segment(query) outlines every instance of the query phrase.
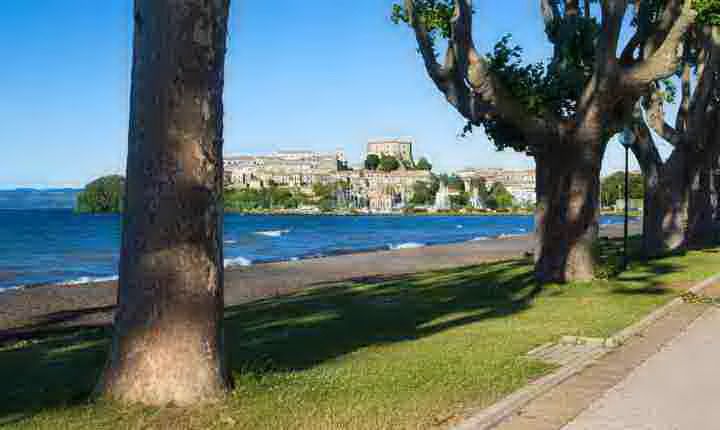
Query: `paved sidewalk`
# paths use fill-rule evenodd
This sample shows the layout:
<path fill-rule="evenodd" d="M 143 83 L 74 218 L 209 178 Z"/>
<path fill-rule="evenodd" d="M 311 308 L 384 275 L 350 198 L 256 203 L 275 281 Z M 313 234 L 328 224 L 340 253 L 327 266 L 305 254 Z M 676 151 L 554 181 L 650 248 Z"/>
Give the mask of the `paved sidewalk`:
<path fill-rule="evenodd" d="M 583 430 L 587 429 L 658 430 L 688 430 L 720 429 L 720 409 L 717 405 L 717 394 L 720 390 L 720 372 L 717 365 L 720 352 L 720 308 L 708 304 L 680 303 L 618 348 L 597 359 L 589 366 L 535 398 L 498 424 L 466 422 L 466 429 L 525 430 Z M 704 289 L 703 296 L 720 298 L 720 283 Z"/>
<path fill-rule="evenodd" d="M 592 429 L 615 430 L 715 430 L 720 428 L 720 408 L 718 404 L 718 394 L 720 390 L 720 307 L 709 310 L 682 333 L 600 398 L 563 429 L 568 430 L 587 430 Z"/>

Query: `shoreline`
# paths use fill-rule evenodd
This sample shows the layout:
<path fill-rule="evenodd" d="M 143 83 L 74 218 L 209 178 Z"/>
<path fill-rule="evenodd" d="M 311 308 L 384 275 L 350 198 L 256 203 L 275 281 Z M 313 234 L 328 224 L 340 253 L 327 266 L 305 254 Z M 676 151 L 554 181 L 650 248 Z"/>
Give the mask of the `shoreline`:
<path fill-rule="evenodd" d="M 464 241 L 428 244 L 416 242 L 408 242 L 374 248 L 338 250 L 322 254 L 265 261 L 254 262 L 243 257 L 225 258 L 224 267 L 225 273 L 236 271 L 247 270 L 248 268 L 269 265 L 289 263 L 299 263 L 337 257 L 372 254 L 395 251 L 399 251 L 433 247 L 452 246 L 497 240 L 506 240 L 518 238 L 531 238 L 532 233 L 517 234 L 502 234 L 494 237 L 488 236 L 479 236 L 473 239 Z M 69 288 L 117 282 L 119 275 L 107 275 L 109 276 L 86 277 L 50 283 L 45 282 L 7 287 L 0 289 L 0 295 L 12 291 L 19 291 L 36 288 L 47 287 L 60 287 Z"/>
<path fill-rule="evenodd" d="M 225 272 L 225 303 L 227 307 L 343 282 L 364 281 L 379 282 L 420 272 L 434 271 L 493 262 L 524 258 L 533 246 L 533 235 L 520 236 L 424 247 L 365 252 L 293 261 L 262 263 L 245 267 L 230 267 Z M 53 332 L 66 329 L 107 327 L 112 323 L 117 293 L 117 281 L 69 285 L 40 285 L 17 290 L 4 291 L 0 296 L 0 341 L 29 337 L 40 332 Z M 622 225 L 605 225 L 601 231 L 602 236 L 615 237 L 622 234 Z M 632 230 L 635 235 L 641 227 L 638 223 L 632 223 Z"/>
<path fill-rule="evenodd" d="M 253 261 L 242 256 L 230 257 L 225 256 L 224 267 L 226 272 L 245 269 L 261 265 L 292 262 L 303 262 L 326 258 L 409 249 L 468 244 L 517 238 L 530 238 L 534 233 L 522 232 L 524 233 L 504 233 L 494 236 L 479 236 L 466 240 L 431 243 L 416 242 L 412 241 L 389 244 L 368 248 L 357 248 L 337 249 L 320 253 L 258 261 Z M 0 296 L 8 292 L 44 287 L 72 287 L 86 285 L 100 284 L 108 282 L 117 282 L 119 277 L 116 273 L 112 275 L 98 275 L 47 282 L 16 285 L 8 287 L 0 288 Z M 622 227 L 622 224 L 603 224 L 600 229 L 612 229 Z M 437 214 L 416 214 L 408 216 L 431 216 Z M 631 218 L 630 225 L 639 223 L 638 219 Z M 395 216 L 391 214 L 377 214 L 372 216 Z M 519 214 L 503 214 L 499 213 L 494 216 L 506 216 Z M 300 214 L 284 214 L 292 216 L 304 216 Z M 245 213 L 242 215 L 265 215 Z M 347 215 L 351 216 L 367 216 L 365 215 Z M 473 214 L 469 216 L 477 216 L 480 214 Z"/>
<path fill-rule="evenodd" d="M 309 211 L 308 212 L 290 209 L 281 209 L 247 210 L 228 208 L 223 211 L 227 214 L 248 215 L 287 216 L 334 216 L 363 217 L 370 216 L 374 217 L 401 216 L 436 216 L 440 217 L 445 216 L 461 217 L 466 216 L 486 216 L 490 217 L 497 216 L 534 216 L 534 212 L 530 211 L 500 211 L 496 212 L 470 211 L 466 212 L 456 211 L 448 211 L 432 212 L 428 211 L 422 212 L 406 212 L 402 211 L 392 212 L 363 212 L 341 211 L 317 212 Z"/>

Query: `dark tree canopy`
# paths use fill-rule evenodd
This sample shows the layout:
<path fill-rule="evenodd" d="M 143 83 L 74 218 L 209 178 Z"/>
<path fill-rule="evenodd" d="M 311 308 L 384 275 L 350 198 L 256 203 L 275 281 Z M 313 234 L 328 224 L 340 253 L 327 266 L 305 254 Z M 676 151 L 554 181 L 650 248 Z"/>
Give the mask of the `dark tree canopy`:
<path fill-rule="evenodd" d="M 125 186 L 125 181 L 123 177 L 118 175 L 110 175 L 95 180 L 88 184 L 82 192 L 77 197 L 77 202 L 76 211 L 82 213 L 117 213 L 122 211 L 123 205 L 123 198 Z"/>
<path fill-rule="evenodd" d="M 389 172 L 397 170 L 400 168 L 400 163 L 396 157 L 389 155 L 382 155 L 380 159 L 379 165 L 378 167 L 381 171 L 385 172 Z"/>
<path fill-rule="evenodd" d="M 413 184 L 413 195 L 410 201 L 411 204 L 416 205 L 427 205 L 432 204 L 435 200 L 435 196 L 437 192 L 437 183 L 434 184 L 422 181 L 418 181 Z"/>
<path fill-rule="evenodd" d="M 366 157 L 365 164 L 365 168 L 368 170 L 376 170 L 379 166 L 380 162 L 380 158 L 378 155 L 374 154 L 370 154 Z"/>
<path fill-rule="evenodd" d="M 496 182 L 491 187 L 488 193 L 486 201 L 486 205 L 491 209 L 504 209 L 512 207 L 514 202 L 514 199 L 511 193 L 507 190 L 503 184 Z"/>
<path fill-rule="evenodd" d="M 226 190 L 224 194 L 224 202 L 226 208 L 240 210 L 271 209 L 291 209 L 296 208 L 305 202 L 305 196 L 298 192 L 294 192 L 286 187 L 280 187 L 275 186 L 261 189 Z"/>
<path fill-rule="evenodd" d="M 603 207 L 607 207 L 614 206 L 618 200 L 624 199 L 624 185 L 625 181 L 624 176 L 624 172 L 617 172 L 603 179 L 602 183 L 601 198 Z M 629 177 L 629 197 L 632 199 L 642 199 L 644 196 L 644 186 L 642 174 L 631 173 Z"/>
<path fill-rule="evenodd" d="M 422 170 L 431 171 L 433 166 L 432 165 L 425 157 L 422 157 L 417 163 L 415 167 L 417 168 L 415 169 Z"/>

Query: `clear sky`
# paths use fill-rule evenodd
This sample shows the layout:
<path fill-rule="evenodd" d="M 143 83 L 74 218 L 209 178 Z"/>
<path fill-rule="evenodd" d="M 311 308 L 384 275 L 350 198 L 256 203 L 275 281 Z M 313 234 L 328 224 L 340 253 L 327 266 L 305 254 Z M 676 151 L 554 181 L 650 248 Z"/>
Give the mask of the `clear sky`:
<path fill-rule="evenodd" d="M 352 162 L 360 162 L 366 140 L 379 137 L 411 136 L 416 140 L 415 155 L 426 155 L 441 172 L 471 166 L 530 167 L 533 161 L 515 152 L 498 153 L 480 132 L 466 139 L 457 137 L 465 122 L 452 110 L 427 77 L 416 50 L 414 37 L 408 28 L 393 25 L 389 18 L 392 0 L 285 0 L 277 3 L 260 0 L 232 0 L 226 80 L 225 154 L 262 153 L 280 149 L 345 150 Z M 5 2 L 0 20 L 0 51 L 4 62 L 0 70 L 0 188 L 80 186 L 99 175 L 124 172 L 127 129 L 132 27 L 131 0 L 39 0 Z M 536 1 L 529 0 L 477 1 L 476 43 L 485 52 L 505 33 L 512 33 L 515 41 L 524 47 L 528 61 L 537 61 L 550 55 Z M 622 168 L 622 150 L 614 143 L 605 162 L 605 171 Z"/>

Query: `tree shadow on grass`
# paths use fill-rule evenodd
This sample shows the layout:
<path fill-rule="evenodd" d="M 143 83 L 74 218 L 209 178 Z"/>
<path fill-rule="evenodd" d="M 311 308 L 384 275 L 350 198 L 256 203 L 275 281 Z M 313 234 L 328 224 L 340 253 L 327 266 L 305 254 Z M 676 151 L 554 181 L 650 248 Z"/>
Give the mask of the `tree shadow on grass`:
<path fill-rule="evenodd" d="M 612 294 L 629 295 L 627 296 L 642 295 L 655 295 L 659 296 L 668 294 L 673 290 L 670 288 L 664 287 L 659 285 L 657 286 L 651 286 L 647 287 L 635 288 L 617 287 L 611 290 Z"/>
<path fill-rule="evenodd" d="M 664 287 L 666 282 L 661 278 L 666 275 L 683 271 L 684 267 L 666 261 L 670 257 L 677 257 L 686 255 L 688 251 L 680 250 L 652 258 L 645 257 L 642 252 L 642 236 L 631 236 L 628 243 L 628 256 L 631 270 L 624 272 L 622 266 L 624 255 L 624 244 L 622 238 L 603 238 L 599 240 L 597 253 L 598 261 L 599 277 L 610 280 L 631 283 L 642 283 L 651 285 L 640 288 L 623 287 L 615 288 L 615 292 L 622 294 L 662 294 L 673 289 Z"/>
<path fill-rule="evenodd" d="M 263 300 L 229 309 L 226 324 L 226 341 L 234 370 L 253 369 L 268 372 L 305 369 L 366 347 L 414 340 L 465 325 L 492 318 L 499 318 L 525 310 L 540 291 L 526 262 L 507 262 L 459 269 L 445 270 L 422 275 L 412 275 L 388 280 L 379 279 L 374 283 L 346 282 L 280 298 Z"/>
<path fill-rule="evenodd" d="M 12 341 L 17 341 L 29 339 L 33 339 L 55 335 L 76 333 L 81 330 L 109 327 L 116 306 L 106 306 L 54 312 L 39 316 L 29 323 L 15 328 L 0 331 L 0 345 Z"/>
<path fill-rule="evenodd" d="M 345 282 L 290 295 L 270 298 L 229 308 L 226 312 L 225 336 L 232 369 L 237 372 L 249 371 L 269 373 L 308 368 L 353 352 L 364 347 L 410 341 L 490 318 L 499 318 L 527 309 L 540 289 L 534 284 L 531 266 L 526 262 L 514 261 L 398 277 L 367 279 L 362 282 Z M 110 331 L 98 329 L 77 331 L 73 334 L 41 338 L 0 349 L 0 417 L 11 421 L 24 419 L 43 409 L 77 405 L 87 401 L 106 359 Z"/>
<path fill-rule="evenodd" d="M 25 419 L 41 409 L 71 406 L 85 403 L 92 391 L 106 358 L 110 332 L 104 329 L 90 330 L 75 330 L 72 334 L 60 335 L 20 342 L 13 347 L 7 347 L 0 351 L 0 426 Z"/>

